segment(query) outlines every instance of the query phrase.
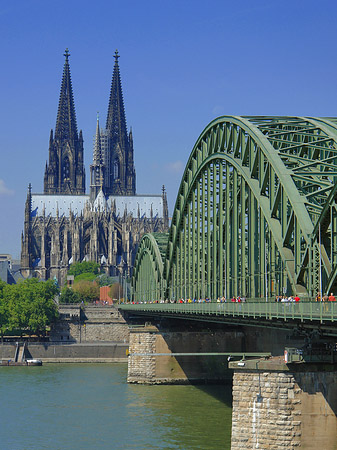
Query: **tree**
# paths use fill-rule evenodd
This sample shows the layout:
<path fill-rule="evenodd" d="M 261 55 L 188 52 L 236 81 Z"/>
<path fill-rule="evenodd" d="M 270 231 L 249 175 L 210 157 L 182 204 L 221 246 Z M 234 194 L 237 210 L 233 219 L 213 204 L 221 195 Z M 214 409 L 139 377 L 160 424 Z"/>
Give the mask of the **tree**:
<path fill-rule="evenodd" d="M 89 273 L 89 272 L 87 273 L 82 273 L 78 275 L 74 278 L 74 283 L 75 283 L 82 280 L 89 281 L 94 281 L 97 277 L 98 276 L 94 273 Z"/>
<path fill-rule="evenodd" d="M 100 296 L 99 287 L 95 282 L 94 282 L 82 280 L 75 283 L 74 282 L 73 290 L 79 294 L 80 295 L 82 300 L 88 302 L 92 302 L 98 300 Z"/>
<path fill-rule="evenodd" d="M 7 284 L 1 280 L 0 281 L 0 329 L 1 337 L 2 337 L 8 326 L 9 312 L 7 299 L 4 296 L 3 292 Z"/>
<path fill-rule="evenodd" d="M 79 293 L 67 287 L 65 287 L 61 290 L 61 294 L 59 299 L 60 303 L 65 304 L 79 303 L 83 300 L 82 299 Z"/>
<path fill-rule="evenodd" d="M 91 273 L 98 274 L 100 269 L 100 265 L 97 263 L 90 261 L 84 261 L 82 262 L 77 262 L 71 265 L 68 271 L 68 275 L 74 275 L 75 277 L 81 274 L 86 273 Z"/>
<path fill-rule="evenodd" d="M 0 298 L 2 298 L 3 289 L 4 289 L 7 284 L 6 282 L 5 282 L 0 279 Z"/>
<path fill-rule="evenodd" d="M 117 283 L 112 284 L 111 289 L 110 287 L 109 294 L 110 298 L 115 299 L 119 299 L 124 297 L 123 292 L 123 288 L 121 284 L 117 282 Z"/>
<path fill-rule="evenodd" d="M 18 329 L 22 331 L 25 330 L 39 335 L 44 333 L 46 326 L 50 324 L 58 316 L 57 307 L 54 301 L 55 296 L 59 293 L 58 289 L 54 282 L 50 280 L 43 282 L 33 278 L 20 282 L 15 285 L 6 285 L 3 291 L 3 297 L 7 303 L 8 313 L 6 329 L 11 330 Z"/>
<path fill-rule="evenodd" d="M 107 275 L 107 274 L 104 273 L 97 276 L 96 281 L 101 287 L 104 286 L 109 286 L 116 282 L 117 279 L 118 281 L 118 277 L 112 277 Z"/>

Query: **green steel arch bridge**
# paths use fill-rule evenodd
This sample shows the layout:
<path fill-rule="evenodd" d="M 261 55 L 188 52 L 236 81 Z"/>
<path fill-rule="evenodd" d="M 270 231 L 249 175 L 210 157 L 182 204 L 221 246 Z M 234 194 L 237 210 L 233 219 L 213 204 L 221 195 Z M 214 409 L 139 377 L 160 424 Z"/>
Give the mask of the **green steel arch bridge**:
<path fill-rule="evenodd" d="M 134 302 L 142 302 L 187 299 L 217 299 L 223 297 L 241 296 L 250 299 L 274 300 L 276 295 L 299 295 L 301 301 L 315 298 L 318 293 L 337 292 L 337 118 L 246 116 L 223 116 L 212 121 L 203 131 L 194 146 L 185 168 L 176 201 L 169 234 L 147 234 L 141 240 L 135 260 L 132 283 Z M 329 313 L 332 321 L 337 312 L 335 305 L 329 305 Z"/>

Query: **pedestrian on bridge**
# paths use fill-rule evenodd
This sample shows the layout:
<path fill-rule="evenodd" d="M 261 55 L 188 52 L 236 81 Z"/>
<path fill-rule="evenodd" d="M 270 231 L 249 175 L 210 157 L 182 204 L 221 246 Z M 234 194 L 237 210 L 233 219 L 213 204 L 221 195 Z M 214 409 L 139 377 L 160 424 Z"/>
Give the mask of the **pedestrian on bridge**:
<path fill-rule="evenodd" d="M 335 302 L 336 300 L 335 295 L 334 297 L 333 293 L 330 293 L 330 295 L 328 299 L 330 302 Z"/>

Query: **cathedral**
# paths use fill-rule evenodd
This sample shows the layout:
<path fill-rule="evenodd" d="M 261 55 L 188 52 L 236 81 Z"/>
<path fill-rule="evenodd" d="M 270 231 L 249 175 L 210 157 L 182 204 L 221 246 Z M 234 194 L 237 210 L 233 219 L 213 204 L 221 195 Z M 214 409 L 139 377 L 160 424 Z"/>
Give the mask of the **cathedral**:
<path fill-rule="evenodd" d="M 64 53 L 65 58 L 55 131 L 51 130 L 49 142 L 49 158 L 45 168 L 43 194 L 32 193 L 31 185 L 29 185 L 25 207 L 21 254 L 21 272 L 24 277 L 34 276 L 41 279 L 56 278 L 63 285 L 70 264 L 80 261 L 93 261 L 99 263 L 107 275 L 119 275 L 130 276 L 132 269 L 138 243 L 143 234 L 150 232 L 167 232 L 169 226 L 167 198 L 164 186 L 160 195 L 137 195 L 132 131 L 127 130 L 121 80 L 118 60 L 119 56 L 116 50 L 108 109 L 106 127 L 101 129 L 98 117 L 93 151 L 93 161 L 90 167 L 90 194 L 86 194 L 85 168 L 83 155 L 84 151 L 82 131 L 78 132 L 71 78 L 69 60 L 70 55 L 68 49 Z"/>

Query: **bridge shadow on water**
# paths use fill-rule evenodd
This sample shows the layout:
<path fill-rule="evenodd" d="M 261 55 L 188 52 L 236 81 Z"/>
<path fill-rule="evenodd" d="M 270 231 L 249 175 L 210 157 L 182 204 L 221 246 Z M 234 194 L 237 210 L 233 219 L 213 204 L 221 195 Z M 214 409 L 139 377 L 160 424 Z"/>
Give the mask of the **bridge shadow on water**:
<path fill-rule="evenodd" d="M 157 336 L 156 351 L 159 355 L 156 360 L 156 377 L 163 379 L 168 379 L 180 381 L 184 380 L 215 398 L 228 405 L 232 405 L 232 389 L 233 371 L 228 368 L 228 355 L 232 352 L 240 352 L 244 350 L 243 333 L 236 327 L 229 326 L 225 328 L 219 324 L 187 323 L 181 328 L 181 322 L 175 323 L 170 322 L 161 327 L 161 332 Z"/>
<path fill-rule="evenodd" d="M 197 388 L 203 392 L 211 396 L 222 403 L 231 408 L 232 408 L 232 383 L 230 382 L 226 382 L 221 384 L 201 385 L 196 385 Z"/>

